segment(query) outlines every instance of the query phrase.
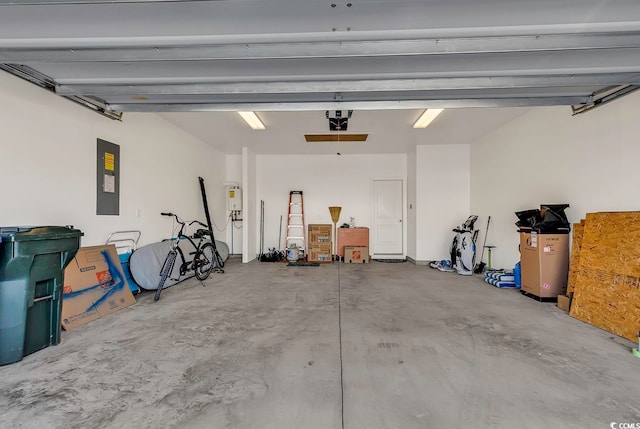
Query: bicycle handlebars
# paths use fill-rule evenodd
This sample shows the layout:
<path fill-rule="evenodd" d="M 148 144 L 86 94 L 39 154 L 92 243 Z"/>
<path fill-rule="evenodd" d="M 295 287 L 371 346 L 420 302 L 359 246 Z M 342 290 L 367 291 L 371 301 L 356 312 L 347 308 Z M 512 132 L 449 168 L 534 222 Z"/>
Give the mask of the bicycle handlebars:
<path fill-rule="evenodd" d="M 168 216 L 175 217 L 177 223 L 178 223 L 184 226 L 185 225 L 191 226 L 195 223 L 203 227 L 208 229 L 208 225 L 206 225 L 200 221 L 196 220 L 191 221 L 187 224 L 181 220 L 180 219 L 176 214 L 169 212 L 161 212 L 160 214 L 163 216 Z"/>

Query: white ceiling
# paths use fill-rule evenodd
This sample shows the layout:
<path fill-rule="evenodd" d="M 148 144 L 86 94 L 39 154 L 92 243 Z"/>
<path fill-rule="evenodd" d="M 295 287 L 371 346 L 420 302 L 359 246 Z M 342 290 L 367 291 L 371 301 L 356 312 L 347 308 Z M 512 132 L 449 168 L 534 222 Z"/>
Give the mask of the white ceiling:
<path fill-rule="evenodd" d="M 355 111 L 348 125 L 348 133 L 369 133 L 367 142 L 332 142 L 306 143 L 304 134 L 312 133 L 323 134 L 329 133 L 328 122 L 323 111 L 261 112 L 257 113 L 268 128 L 263 131 L 252 131 L 235 112 L 162 113 L 162 117 L 222 151 L 226 153 L 239 154 L 244 145 L 259 154 L 279 154 L 283 153 L 312 154 L 404 153 L 417 144 L 469 144 L 491 131 L 527 112 L 531 108 L 477 108 L 473 109 L 447 109 L 426 129 L 413 129 L 412 125 L 423 110 Z M 570 115 L 570 109 L 566 108 L 565 114 Z"/>
<path fill-rule="evenodd" d="M 0 0 L 0 68 L 113 117 L 123 112 L 166 112 L 165 118 L 227 152 L 236 154 L 242 145 L 250 145 L 258 152 L 348 152 L 364 147 L 370 154 L 404 151 L 403 145 L 438 142 L 465 143 L 523 112 L 518 107 L 569 105 L 591 106 L 614 88 L 629 91 L 640 85 L 640 1 L 636 0 L 97 0 Z M 368 143 L 325 144 L 321 149 L 302 144 L 302 133 L 328 131 L 323 110 L 355 110 L 350 130 L 371 133 Z M 258 110 L 269 128 L 260 134 L 248 132 L 231 111 Z M 447 107 L 445 113 L 425 131 L 408 128 L 422 108 Z M 485 111 L 465 109 L 472 107 L 501 107 Z"/>

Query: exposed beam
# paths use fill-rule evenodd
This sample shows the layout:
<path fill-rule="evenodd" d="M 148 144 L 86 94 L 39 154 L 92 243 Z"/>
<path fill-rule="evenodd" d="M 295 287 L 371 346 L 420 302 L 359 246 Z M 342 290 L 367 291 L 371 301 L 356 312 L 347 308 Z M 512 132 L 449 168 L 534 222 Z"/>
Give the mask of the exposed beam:
<path fill-rule="evenodd" d="M 122 121 L 122 112 L 112 109 L 106 107 L 108 107 L 103 101 L 95 99 L 91 97 L 75 96 L 68 96 L 64 98 L 79 104 L 96 112 L 110 119 L 115 120 Z"/>
<path fill-rule="evenodd" d="M 0 64 L 0 70 L 3 70 L 20 78 L 28 81 L 48 91 L 55 92 L 55 84 L 53 80 L 47 76 L 27 67 L 18 65 L 8 64 Z M 71 95 L 63 97 L 69 100 L 82 105 L 102 115 L 115 120 L 121 120 L 122 114 L 119 112 L 107 109 L 107 105 L 101 100 L 95 98 L 78 95 Z"/>
<path fill-rule="evenodd" d="M 569 105 L 589 103 L 590 99 L 586 97 L 539 97 L 541 98 L 509 99 L 477 99 L 455 100 L 435 100 L 429 101 L 419 100 L 364 102 L 323 102 L 291 103 L 225 103 L 219 104 L 213 103 L 191 104 L 141 104 L 129 103 L 113 104 L 109 107 L 115 111 L 130 112 L 176 112 L 229 111 L 248 110 L 259 111 L 297 111 L 320 110 L 363 110 L 441 108 L 499 107 L 523 107 Z"/>
<path fill-rule="evenodd" d="M 335 43 L 358 42 L 408 41 L 417 40 L 474 39 L 557 36 L 558 37 L 579 36 L 609 36 L 629 34 L 638 34 L 640 30 L 640 21 L 629 21 L 580 23 L 523 25 L 512 26 L 506 25 L 487 27 L 392 29 L 378 30 L 319 32 L 289 32 L 259 33 L 249 32 L 241 34 L 166 35 L 160 33 L 151 36 L 141 35 L 124 35 L 122 30 L 118 31 L 118 35 L 96 36 L 94 32 L 78 33 L 68 37 L 63 37 L 53 34 L 43 37 L 32 36 L 28 37 L 0 37 L 0 49 L 61 49 L 144 48 L 192 46 L 287 44 L 304 43 Z M 69 26 L 78 25 L 77 21 L 70 21 Z M 86 28 L 86 23 L 82 24 L 81 29 Z M 2 23 L 2 15 L 0 15 L 0 26 Z M 27 26 L 28 19 L 24 18 Z"/>
<path fill-rule="evenodd" d="M 80 62 L 145 61 L 238 59 L 295 58 L 367 56 L 387 56 L 517 52 L 626 48 L 640 48 L 640 32 L 623 33 L 581 34 L 566 34 L 531 36 L 472 37 L 464 38 L 439 38 L 407 40 L 340 41 L 307 43 L 251 43 L 210 45 L 197 43 L 168 46 L 133 46 L 129 47 L 109 46 L 100 47 L 30 48 L 0 48 L 0 61 L 7 63 Z"/>
<path fill-rule="evenodd" d="M 342 93 L 290 93 L 268 94 L 261 93 L 253 94 L 218 94 L 214 95 L 200 94 L 186 95 L 116 96 L 107 96 L 109 104 L 131 103 L 142 104 L 185 104 L 214 103 L 218 104 L 227 103 L 265 103 L 269 102 L 288 103 L 308 102 L 311 100 L 317 102 L 330 102 L 371 101 L 436 100 L 475 99 L 481 98 L 500 99 L 510 98 L 569 97 L 588 97 L 599 88 L 571 87 L 553 87 L 551 88 L 509 88 L 487 89 L 436 90 L 426 91 L 386 91 Z"/>
<path fill-rule="evenodd" d="M 55 92 L 56 90 L 56 86 L 55 81 L 48 76 L 41 73 L 31 68 L 17 64 L 0 64 L 0 70 L 3 70 L 18 77 L 50 91 Z"/>
<path fill-rule="evenodd" d="M 484 77 L 459 77 L 423 79 L 384 79 L 340 81 L 269 82 L 247 83 L 201 83 L 144 85 L 140 84 L 102 85 L 58 85 L 56 92 L 61 95 L 82 95 L 89 94 L 97 96 L 172 94 L 254 94 L 258 93 L 269 94 L 322 92 L 329 93 L 376 91 L 415 91 L 455 89 L 516 88 L 539 87 L 555 87 L 578 86 L 599 87 L 626 84 L 640 84 L 640 74 L 617 75 L 542 76 Z"/>
<path fill-rule="evenodd" d="M 640 85 L 627 85 L 613 88 L 607 88 L 594 95 L 592 102 L 585 104 L 575 105 L 571 107 L 574 115 L 585 113 L 606 104 L 640 89 Z"/>
<path fill-rule="evenodd" d="M 549 51 L 499 53 L 477 53 L 457 55 L 440 54 L 433 56 L 421 56 L 417 55 L 328 58 L 319 57 L 292 59 L 232 59 L 197 61 L 129 62 L 94 62 L 41 64 L 33 67 L 53 77 L 58 84 L 133 85 L 251 82 L 275 82 L 375 80 L 481 77 L 563 76 L 605 74 L 640 73 L 640 47 L 591 50 Z"/>

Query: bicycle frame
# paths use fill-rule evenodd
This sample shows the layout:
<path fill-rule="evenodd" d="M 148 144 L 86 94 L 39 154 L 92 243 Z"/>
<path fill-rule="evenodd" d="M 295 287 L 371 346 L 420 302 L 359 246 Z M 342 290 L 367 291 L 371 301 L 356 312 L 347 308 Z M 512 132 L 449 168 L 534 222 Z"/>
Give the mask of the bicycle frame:
<path fill-rule="evenodd" d="M 194 256 L 198 249 L 203 245 L 205 241 L 204 237 L 200 236 L 197 243 L 193 240 L 193 238 L 183 234 L 174 239 L 175 247 L 182 262 L 180 266 L 180 276 L 184 275 L 189 271 L 195 270 L 194 258 L 189 259 L 189 260 L 185 257 L 184 252 L 179 246 L 179 242 L 186 240 L 194 247 L 194 251 L 189 253 Z"/>
<path fill-rule="evenodd" d="M 182 261 L 179 267 L 179 277 L 185 275 L 188 271 L 193 270 L 197 278 L 202 281 L 208 277 L 211 267 L 205 268 L 202 272 L 200 269 L 208 262 L 213 265 L 213 261 L 206 257 L 202 258 L 205 252 L 204 251 L 210 244 L 206 241 L 206 236 L 210 234 L 201 230 L 196 232 L 198 240 L 197 244 L 191 237 L 185 235 L 185 228 L 194 224 L 206 227 L 203 223 L 195 220 L 188 223 L 184 222 L 176 215 L 172 213 L 161 213 L 162 215 L 174 217 L 180 228 L 175 238 L 171 238 L 171 248 L 160 271 L 160 279 L 154 300 L 158 300 L 165 283 L 173 271 L 178 256 L 179 254 Z M 180 241 L 187 240 L 195 248 L 190 254 L 195 256 L 190 260 L 186 260 L 183 250 L 179 247 Z"/>

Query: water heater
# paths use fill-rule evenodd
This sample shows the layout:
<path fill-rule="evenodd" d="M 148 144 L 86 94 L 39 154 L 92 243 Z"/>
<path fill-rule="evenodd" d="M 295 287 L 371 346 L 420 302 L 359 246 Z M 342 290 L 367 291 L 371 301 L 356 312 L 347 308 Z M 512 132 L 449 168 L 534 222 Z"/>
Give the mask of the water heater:
<path fill-rule="evenodd" d="M 242 211 L 242 192 L 240 187 L 234 185 L 228 188 L 228 211 Z"/>

